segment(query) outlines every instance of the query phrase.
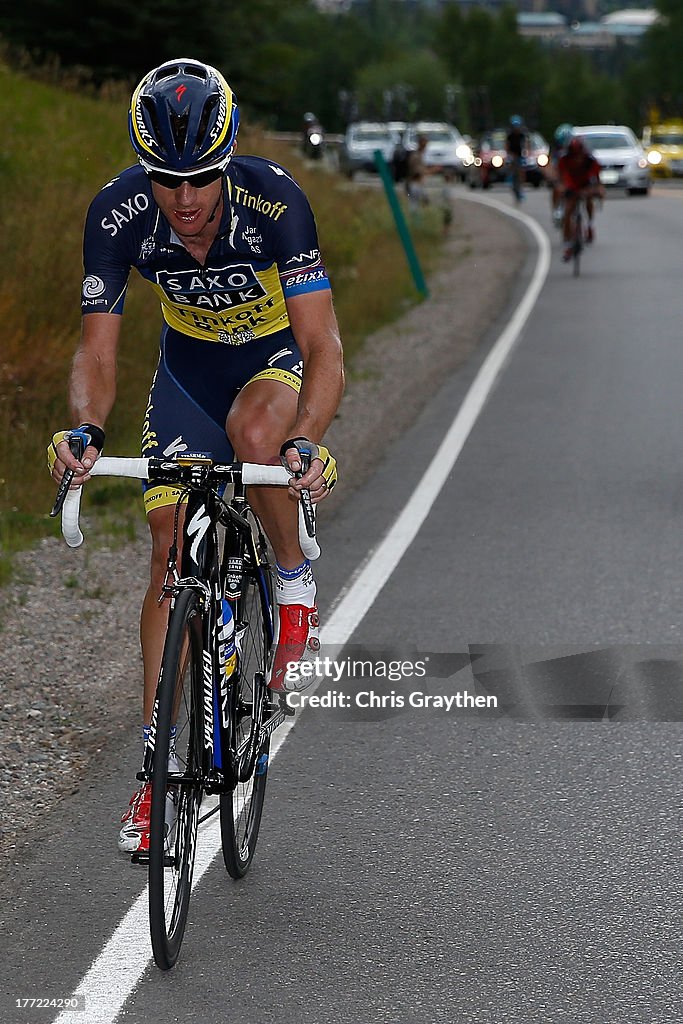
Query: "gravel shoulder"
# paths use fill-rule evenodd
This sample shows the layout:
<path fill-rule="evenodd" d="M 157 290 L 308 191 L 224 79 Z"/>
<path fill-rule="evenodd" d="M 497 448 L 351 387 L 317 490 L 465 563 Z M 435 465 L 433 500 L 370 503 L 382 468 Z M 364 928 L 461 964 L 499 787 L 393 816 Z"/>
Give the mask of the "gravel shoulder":
<path fill-rule="evenodd" d="M 37 846 L 49 836 L 50 814 L 67 813 L 62 805 L 79 793 L 88 767 L 116 759 L 116 749 L 138 729 L 141 694 L 141 661 L 137 639 L 139 610 L 146 585 L 149 551 L 145 526 L 134 542 L 87 543 L 75 552 L 50 537 L 19 558 L 16 583 L 0 592 L 0 761 L 0 794 L 5 811 L 0 828 L 0 867 L 26 861 Z M 446 375 L 465 362 L 505 307 L 527 254 L 524 238 L 512 220 L 481 204 L 456 200 L 442 268 L 429 279 L 430 297 L 400 320 L 373 334 L 349 371 L 346 395 L 327 439 L 342 468 L 340 483 L 324 515 L 333 515 L 351 489 L 342 466 L 354 463 L 353 487 L 368 477 L 386 445 L 411 424 Z M 55 640 L 55 635 L 75 638 L 68 644 Z"/>

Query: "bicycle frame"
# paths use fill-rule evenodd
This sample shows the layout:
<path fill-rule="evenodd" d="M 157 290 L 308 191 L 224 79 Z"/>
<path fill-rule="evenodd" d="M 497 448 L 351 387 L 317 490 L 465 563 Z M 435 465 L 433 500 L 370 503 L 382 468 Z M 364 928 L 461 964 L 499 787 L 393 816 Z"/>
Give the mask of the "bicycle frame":
<path fill-rule="evenodd" d="M 183 526 L 182 576 L 177 578 L 174 560 L 169 556 L 168 572 L 174 575 L 174 582 L 164 588 L 172 606 L 183 589 L 196 590 L 202 609 L 202 627 L 204 714 L 203 755 L 200 780 L 170 774 L 169 781 L 180 785 L 200 783 L 206 793 L 228 792 L 251 775 L 261 740 L 285 720 L 284 713 L 272 714 L 264 724 L 267 689 L 265 678 L 258 679 L 254 699 L 252 726 L 246 742 L 238 750 L 237 739 L 233 732 L 234 719 L 230 712 L 231 690 L 239 680 L 234 676 L 228 679 L 221 670 L 218 650 L 222 600 L 226 593 L 230 596 L 227 580 L 229 570 L 241 569 L 247 561 L 255 571 L 262 571 L 265 540 L 259 530 L 238 509 L 248 510 L 244 485 L 238 481 L 231 502 L 226 503 L 209 484 L 190 487 Z M 141 781 L 150 781 L 156 729 L 156 717 L 153 713 Z M 262 610 L 272 643 L 274 630 L 272 607 L 262 601 Z M 240 631 L 239 613 L 240 591 L 232 595 L 236 634 Z M 218 533 L 221 527 L 225 531 L 222 539 Z M 228 564 L 237 559 L 242 565 Z"/>

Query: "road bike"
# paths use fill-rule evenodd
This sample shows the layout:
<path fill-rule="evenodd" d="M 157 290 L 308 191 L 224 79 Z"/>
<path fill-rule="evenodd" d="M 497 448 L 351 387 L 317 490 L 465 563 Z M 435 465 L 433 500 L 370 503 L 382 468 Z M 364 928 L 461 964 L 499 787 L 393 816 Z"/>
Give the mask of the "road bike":
<path fill-rule="evenodd" d="M 589 197 L 594 194 L 591 190 L 582 190 L 574 193 L 575 201 L 570 227 L 570 238 L 568 244 L 571 248 L 571 257 L 573 276 L 580 277 L 581 263 L 581 256 L 587 242 L 592 241 L 592 229 L 588 220 L 586 202 Z M 601 204 L 601 200 L 599 196 L 596 201 Z"/>
<path fill-rule="evenodd" d="M 271 735 L 292 712 L 267 686 L 273 653 L 274 617 L 271 558 L 266 537 L 248 501 L 249 486 L 289 484 L 292 473 L 283 467 L 240 463 L 220 464 L 203 455 L 184 454 L 173 459 L 100 457 L 90 471 L 92 476 L 104 475 L 136 478 L 178 487 L 173 540 L 168 556 L 166 577 L 160 599 L 169 598 L 169 619 L 149 737 L 138 779 L 152 786 L 149 856 L 132 854 L 132 861 L 148 864 L 150 932 L 155 963 L 164 971 L 172 967 L 178 958 L 187 920 L 199 822 L 219 810 L 222 853 L 227 872 L 237 880 L 250 868 L 258 838 L 267 778 Z M 62 501 L 62 531 L 68 546 L 78 547 L 83 539 L 79 521 L 82 487 L 71 490 L 62 482 L 53 514 Z M 319 555 L 311 497 L 303 492 L 308 500 L 300 502 L 299 532 L 302 549 L 309 559 Z M 199 818 L 204 795 L 218 795 L 218 807 Z M 72 440 L 74 455 L 82 455 L 82 440 Z"/>
<path fill-rule="evenodd" d="M 525 163 L 523 157 L 512 156 L 508 158 L 508 167 L 511 190 L 517 203 L 520 203 L 524 197 L 523 187 L 525 182 Z"/>
<path fill-rule="evenodd" d="M 574 277 L 580 277 L 581 257 L 585 243 L 584 213 L 585 203 L 585 197 L 583 192 L 577 192 L 574 208 L 571 219 L 570 232 L 571 258 L 573 273 Z"/>

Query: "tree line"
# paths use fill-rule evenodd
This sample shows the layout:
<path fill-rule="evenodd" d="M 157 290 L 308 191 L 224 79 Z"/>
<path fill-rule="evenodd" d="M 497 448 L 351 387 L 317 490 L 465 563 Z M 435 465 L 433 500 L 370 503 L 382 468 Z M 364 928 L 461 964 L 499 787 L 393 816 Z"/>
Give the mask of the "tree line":
<path fill-rule="evenodd" d="M 57 65 L 96 89 L 113 80 L 131 86 L 152 66 L 177 56 L 194 56 L 220 67 L 232 85 L 244 112 L 271 129 L 298 130 L 304 110 L 314 111 L 328 131 L 339 131 L 356 118 L 396 119 L 446 118 L 472 134 L 505 122 L 515 112 L 548 136 L 559 122 L 624 122 L 638 129 L 655 109 L 663 115 L 683 115 L 683 7 L 678 0 L 657 0 L 664 21 L 649 30 L 639 45 L 623 44 L 597 56 L 570 49 L 550 48 L 517 33 L 516 11 L 511 5 L 497 12 L 451 3 L 438 7 L 388 0 L 370 0 L 338 14 L 323 13 L 307 0 L 234 0 L 230 3 L 208 0 L 189 9 L 178 0 L 102 0 L 85 8 L 74 0 L 32 0 L 32 4 L 8 5 L 0 15 L 0 33 L 11 60 L 30 58 L 34 67 Z"/>

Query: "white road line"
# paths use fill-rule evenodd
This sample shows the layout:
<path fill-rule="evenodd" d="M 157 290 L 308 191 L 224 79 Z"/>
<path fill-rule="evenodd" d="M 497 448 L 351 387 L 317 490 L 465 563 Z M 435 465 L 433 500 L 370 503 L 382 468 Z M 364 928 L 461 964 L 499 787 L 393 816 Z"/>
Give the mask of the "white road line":
<path fill-rule="evenodd" d="M 537 260 L 526 292 L 507 325 L 489 352 L 440 446 L 408 502 L 378 546 L 370 554 L 336 601 L 321 635 L 322 645 L 342 645 L 346 643 L 373 603 L 422 525 L 449 475 L 487 399 L 529 316 L 547 276 L 550 264 L 550 243 L 547 235 L 532 218 L 493 199 L 466 195 L 458 197 L 488 205 L 521 222 L 530 230 L 538 245 Z M 55 1019 L 55 1024 L 112 1024 L 141 978 L 151 960 L 148 920 L 148 892 L 146 887 L 136 900 L 77 987 L 75 994 L 85 996 L 85 1011 L 64 1011 Z M 216 815 L 200 827 L 192 888 L 198 884 L 220 850 L 220 828 Z M 278 754 L 294 724 L 290 719 L 273 737 L 271 760 Z"/>

